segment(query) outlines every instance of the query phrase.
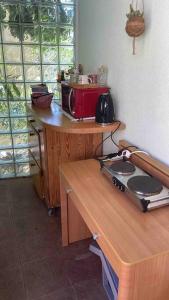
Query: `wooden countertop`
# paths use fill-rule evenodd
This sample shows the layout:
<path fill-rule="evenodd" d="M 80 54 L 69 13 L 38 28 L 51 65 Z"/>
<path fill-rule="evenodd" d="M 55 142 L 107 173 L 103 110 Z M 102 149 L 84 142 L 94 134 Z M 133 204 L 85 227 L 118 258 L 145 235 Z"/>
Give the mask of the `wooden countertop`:
<path fill-rule="evenodd" d="M 119 263 L 127 266 L 132 265 L 159 255 L 162 253 L 169 253 L 169 206 L 145 213 L 141 212 L 124 193 L 120 191 L 109 182 L 105 176 L 101 174 L 99 164 L 96 160 L 89 160 L 65 163 L 61 167 L 61 175 L 64 177 L 76 198 L 78 199 L 79 205 L 97 226 L 99 235 L 104 238 L 109 246 L 111 253 L 118 258 Z"/>
<path fill-rule="evenodd" d="M 102 126 L 96 123 L 95 122 L 94 120 L 90 121 L 84 120 L 86 121 L 72 121 L 67 117 L 64 115 L 61 109 L 58 105 L 53 103 L 50 108 L 46 109 L 40 109 L 30 104 L 27 105 L 27 108 L 30 112 L 32 114 L 36 117 L 42 122 L 45 127 L 51 127 L 51 129 L 55 130 L 58 132 L 68 133 L 79 134 L 88 134 L 108 132 L 113 132 L 117 129 L 119 125 L 119 121 L 117 121 L 110 125 Z M 121 124 L 119 129 L 123 129 L 125 127 L 124 124 Z"/>

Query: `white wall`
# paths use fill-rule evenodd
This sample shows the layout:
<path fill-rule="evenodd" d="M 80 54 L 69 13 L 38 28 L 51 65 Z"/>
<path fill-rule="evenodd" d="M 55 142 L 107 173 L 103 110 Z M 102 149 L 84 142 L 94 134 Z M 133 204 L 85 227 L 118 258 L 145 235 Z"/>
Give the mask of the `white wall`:
<path fill-rule="evenodd" d="M 169 0 L 145 0 L 145 14 L 146 30 L 145 34 L 136 40 L 136 55 L 132 56 L 132 39 L 125 33 L 126 13 L 128 13 L 130 0 L 79 0 L 79 62 L 83 64 L 86 72 L 95 72 L 99 66 L 103 64 L 108 66 L 109 71 L 108 82 L 114 99 L 116 111 L 116 117 L 126 124 L 126 129 L 115 134 L 116 141 L 123 138 L 147 151 L 152 155 L 169 165 Z M 115 149 L 109 141 L 105 146 L 105 154 Z M 140 0 L 139 5 L 141 9 L 141 0 Z"/>

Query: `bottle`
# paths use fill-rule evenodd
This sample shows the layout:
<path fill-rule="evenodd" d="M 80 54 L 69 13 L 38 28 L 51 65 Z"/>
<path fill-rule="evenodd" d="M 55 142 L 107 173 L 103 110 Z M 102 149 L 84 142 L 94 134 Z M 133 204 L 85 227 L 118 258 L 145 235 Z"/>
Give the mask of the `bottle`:
<path fill-rule="evenodd" d="M 98 70 L 98 82 L 100 86 L 106 86 L 107 84 L 108 69 L 107 66 L 102 65 Z"/>
<path fill-rule="evenodd" d="M 64 70 L 62 70 L 61 73 L 61 81 L 65 81 Z"/>
<path fill-rule="evenodd" d="M 82 64 L 79 64 L 78 67 L 79 75 L 83 75 L 83 68 Z"/>

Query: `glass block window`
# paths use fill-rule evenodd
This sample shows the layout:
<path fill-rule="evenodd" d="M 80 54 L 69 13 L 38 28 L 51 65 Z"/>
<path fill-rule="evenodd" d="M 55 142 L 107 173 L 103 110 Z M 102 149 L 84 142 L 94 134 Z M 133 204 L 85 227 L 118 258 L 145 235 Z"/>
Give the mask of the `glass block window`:
<path fill-rule="evenodd" d="M 76 10 L 75 0 L 12 0 L 10 1 L 0 1 L 0 178 L 25 176 L 29 175 L 29 159 L 28 150 L 31 146 L 28 142 L 29 129 L 27 127 L 27 120 L 26 103 L 30 103 L 31 93 L 30 85 L 37 83 L 46 83 L 50 92 L 54 93 L 54 101 L 58 102 L 60 98 L 60 93 L 57 87 L 56 80 L 57 72 L 63 70 L 68 69 L 75 64 L 75 40 L 74 36 L 75 28 L 75 8 Z"/>

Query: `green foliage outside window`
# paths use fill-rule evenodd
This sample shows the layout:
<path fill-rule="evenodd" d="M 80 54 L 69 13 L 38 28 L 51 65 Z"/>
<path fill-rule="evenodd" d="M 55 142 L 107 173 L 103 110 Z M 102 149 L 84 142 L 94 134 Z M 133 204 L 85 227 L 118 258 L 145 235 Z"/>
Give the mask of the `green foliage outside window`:
<path fill-rule="evenodd" d="M 58 101 L 60 94 L 56 82 L 56 76 L 58 71 L 68 69 L 74 64 L 74 0 L 25 0 L 20 1 L 14 0 L 0 1 L 0 24 L 1 28 L 0 39 L 0 177 L 7 177 L 20 176 L 29 174 L 29 160 L 28 149 L 30 145 L 28 143 L 28 133 L 31 128 L 27 128 L 27 122 L 26 103 L 31 100 L 31 89 L 29 85 L 42 82 L 47 83 L 49 91 L 54 93 L 54 101 Z"/>
<path fill-rule="evenodd" d="M 45 24 L 46 23 L 56 23 L 57 21 L 56 19 L 58 15 L 58 22 L 61 26 L 61 24 L 68 24 L 73 25 L 74 21 L 74 17 L 73 13 L 74 11 L 73 7 L 69 6 L 62 5 L 61 1 L 57 1 L 57 8 L 50 6 L 44 6 L 49 5 L 49 0 L 43 1 L 43 5 L 41 8 L 40 14 L 38 5 L 21 5 L 21 13 L 19 9 L 19 5 L 9 5 L 6 7 L 0 6 L 0 20 L 3 21 L 7 18 L 10 30 L 12 36 L 17 38 L 18 40 L 22 42 L 30 37 L 35 42 L 39 43 L 39 33 L 37 29 L 37 33 L 35 27 L 28 26 L 22 27 L 22 34 L 20 26 L 13 26 L 13 23 L 19 23 L 20 21 L 29 25 L 36 25 L 40 21 Z M 56 43 L 56 37 L 58 37 L 57 28 L 55 33 L 54 27 L 50 29 L 48 28 L 46 32 L 44 27 L 42 30 L 42 36 L 46 42 L 51 43 Z M 66 39 L 68 38 L 69 34 L 66 29 L 62 28 L 60 30 L 60 34 Z M 58 13 L 54 10 L 58 9 Z"/>

